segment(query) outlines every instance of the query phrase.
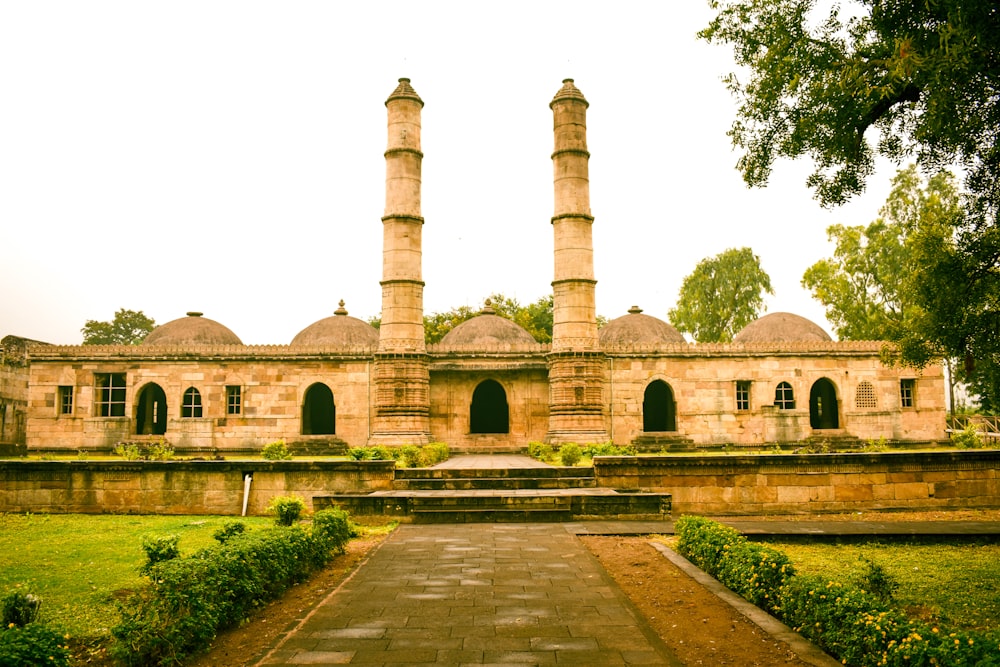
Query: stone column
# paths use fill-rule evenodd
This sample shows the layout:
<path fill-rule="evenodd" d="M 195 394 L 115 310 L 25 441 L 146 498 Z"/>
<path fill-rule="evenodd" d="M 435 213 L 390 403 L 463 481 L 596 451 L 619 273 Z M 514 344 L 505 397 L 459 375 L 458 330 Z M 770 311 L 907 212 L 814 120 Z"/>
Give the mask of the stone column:
<path fill-rule="evenodd" d="M 369 444 L 425 444 L 430 441 L 429 422 L 429 368 L 424 339 L 422 262 L 421 169 L 420 119 L 423 103 L 406 78 L 401 78 L 398 85 L 386 102 L 388 121 L 388 141 L 386 153 L 386 200 L 383 222 L 382 316 L 378 348 L 374 362 L 374 422 Z"/>
<path fill-rule="evenodd" d="M 554 120 L 554 214 L 552 220 L 554 236 L 554 301 L 552 350 L 549 356 L 550 418 L 548 441 L 588 443 L 609 441 L 604 394 L 607 361 L 599 345 L 596 317 L 592 232 L 593 218 L 590 211 L 589 188 L 589 155 L 586 142 L 586 112 L 589 104 L 570 78 L 566 79 L 550 104 Z"/>

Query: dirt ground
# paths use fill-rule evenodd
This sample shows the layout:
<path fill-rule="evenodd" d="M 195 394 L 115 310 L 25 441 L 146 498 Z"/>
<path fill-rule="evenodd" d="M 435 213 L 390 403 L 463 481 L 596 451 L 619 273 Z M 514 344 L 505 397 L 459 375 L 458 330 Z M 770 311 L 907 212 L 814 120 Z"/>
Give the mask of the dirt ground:
<path fill-rule="evenodd" d="M 646 537 L 619 537 L 585 536 L 582 540 L 677 657 L 686 665 L 806 665 L 781 642 L 777 642 L 681 571 L 652 547 Z M 339 556 L 327 568 L 259 612 L 244 625 L 219 635 L 209 652 L 190 664 L 194 667 L 243 667 L 249 665 L 289 627 L 323 599 L 360 565 L 385 536 L 352 540 L 345 555 Z M 867 513 L 862 517 L 855 515 L 823 515 L 824 520 L 900 521 L 905 520 L 1000 520 L 1000 510 L 983 512 Z M 106 665 L 98 656 L 92 656 L 89 665 Z M 779 517 L 791 521 L 813 518 L 804 517 Z"/>

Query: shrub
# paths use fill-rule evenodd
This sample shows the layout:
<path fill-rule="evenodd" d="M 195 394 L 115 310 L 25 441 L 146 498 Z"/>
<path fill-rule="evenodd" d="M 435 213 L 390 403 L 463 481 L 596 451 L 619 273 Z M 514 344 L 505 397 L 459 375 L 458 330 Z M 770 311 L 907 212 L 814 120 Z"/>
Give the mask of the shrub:
<path fill-rule="evenodd" d="M 138 444 L 133 442 L 119 442 L 113 449 L 114 454 L 123 458 L 128 461 L 132 461 L 139 460 L 142 456 L 140 448 Z"/>
<path fill-rule="evenodd" d="M 2 618 L 2 628 L 17 627 L 23 627 L 37 620 L 41 604 L 41 599 L 30 593 L 23 593 L 19 591 L 13 591 L 4 596 L 0 602 L 0 618 Z"/>
<path fill-rule="evenodd" d="M 57 631 L 43 624 L 31 623 L 23 627 L 17 626 L 0 628 L 0 666 L 9 667 L 17 667 L 29 665 L 48 665 L 56 667 L 67 667 L 70 663 L 70 652 L 62 635 Z"/>
<path fill-rule="evenodd" d="M 633 445 L 617 446 L 610 442 L 605 443 L 597 443 L 586 446 L 583 450 L 583 454 L 592 458 L 596 456 L 635 456 L 638 452 L 637 448 Z"/>
<path fill-rule="evenodd" d="M 956 447 L 964 449 L 974 449 L 983 447 L 984 442 L 979 429 L 977 425 L 970 420 L 962 431 L 953 431 L 951 435 L 951 442 Z"/>
<path fill-rule="evenodd" d="M 392 451 L 386 445 L 376 445 L 376 446 L 368 448 L 368 454 L 367 458 L 371 460 L 393 460 L 394 458 Z"/>
<path fill-rule="evenodd" d="M 855 583 L 860 588 L 887 602 L 892 600 L 900 584 L 896 578 L 886 571 L 882 565 L 862 556 L 861 558 L 864 568 Z"/>
<path fill-rule="evenodd" d="M 877 439 L 868 439 L 861 448 L 861 451 L 874 453 L 881 452 L 885 452 L 889 450 L 888 442 L 884 436 L 881 436 Z"/>
<path fill-rule="evenodd" d="M 180 553 L 178 545 L 180 536 L 176 534 L 171 535 L 157 536 L 143 536 L 141 544 L 142 548 L 146 556 L 146 563 L 140 567 L 140 573 L 147 574 L 152 567 L 158 563 L 170 560 L 179 557 Z"/>
<path fill-rule="evenodd" d="M 448 445 L 442 442 L 433 442 L 422 447 L 420 451 L 420 462 L 421 466 L 429 467 L 448 460 L 450 456 L 450 451 Z"/>
<path fill-rule="evenodd" d="M 272 499 L 268 508 L 269 513 L 275 515 L 278 525 L 283 526 L 291 526 L 298 521 L 306 507 L 304 499 L 296 495 L 289 495 L 287 496 L 277 496 Z"/>
<path fill-rule="evenodd" d="M 266 460 L 290 460 L 294 457 L 283 439 L 278 440 L 267 444 L 262 448 L 262 457 Z"/>
<path fill-rule="evenodd" d="M 197 552 L 191 556 L 161 562 L 149 568 L 150 585 L 119 604 L 121 623 L 112 629 L 114 657 L 123 664 L 134 666 L 181 664 L 186 657 L 207 647 L 218 631 L 241 623 L 250 611 L 279 596 L 291 586 L 306 579 L 309 574 L 328 563 L 331 556 L 331 546 L 342 531 L 339 518 L 320 519 L 322 529 L 308 532 L 298 526 L 287 528 L 276 527 L 232 536 L 224 544 Z"/>
<path fill-rule="evenodd" d="M 679 539 L 678 550 L 682 555 L 701 569 L 714 576 L 725 550 L 744 538 L 735 529 L 702 517 L 687 515 L 679 517 L 675 524 L 675 531 Z"/>
<path fill-rule="evenodd" d="M 554 451 L 551 445 L 539 442 L 530 442 L 528 446 L 528 451 L 530 456 L 546 463 L 554 458 Z"/>
<path fill-rule="evenodd" d="M 421 449 L 414 445 L 407 445 L 399 448 L 399 456 L 397 461 L 402 467 L 409 468 L 417 467 L 421 465 Z"/>
<path fill-rule="evenodd" d="M 568 467 L 574 466 L 579 462 L 582 457 L 582 451 L 578 444 L 572 443 L 568 443 L 561 446 L 559 450 L 559 458 L 562 465 Z"/>
<path fill-rule="evenodd" d="M 172 460 L 174 457 L 174 448 L 161 437 L 157 442 L 147 445 L 144 458 L 154 461 L 161 461 Z"/>
<path fill-rule="evenodd" d="M 367 456 L 367 452 L 368 448 L 364 447 L 353 447 L 348 450 L 348 457 L 353 460 L 366 460 Z"/>
<path fill-rule="evenodd" d="M 224 544 L 231 538 L 244 533 L 246 530 L 246 525 L 239 521 L 227 521 L 217 530 L 213 534 L 213 538 L 220 542 L 220 544 Z"/>
<path fill-rule="evenodd" d="M 350 538 L 356 535 L 352 526 L 347 512 L 337 508 L 319 510 L 312 517 L 312 533 L 315 538 L 320 540 L 325 544 L 326 548 L 337 553 L 345 553 L 345 547 Z"/>

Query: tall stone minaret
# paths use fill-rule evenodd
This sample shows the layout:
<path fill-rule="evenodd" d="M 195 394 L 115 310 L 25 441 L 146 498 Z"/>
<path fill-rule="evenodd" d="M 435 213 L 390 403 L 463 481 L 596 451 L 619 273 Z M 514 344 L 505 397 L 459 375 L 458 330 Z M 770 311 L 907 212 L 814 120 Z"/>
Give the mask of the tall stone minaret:
<path fill-rule="evenodd" d="M 386 102 L 388 121 L 388 143 L 386 153 L 386 202 L 383 223 L 382 317 L 379 335 L 379 344 L 374 363 L 374 418 L 370 444 L 425 444 L 430 441 L 429 416 L 429 368 L 424 339 L 423 310 L 421 186 L 421 112 L 423 103 L 406 78 L 401 78 L 398 85 Z"/>
<path fill-rule="evenodd" d="M 571 79 L 566 79 L 550 104 L 554 119 L 554 214 L 552 221 L 554 236 L 554 314 L 552 348 L 549 356 L 550 418 L 548 440 L 552 442 L 603 442 L 609 439 L 603 396 L 606 371 L 606 358 L 599 345 L 596 317 L 592 232 L 593 219 L 589 197 L 589 154 L 586 141 L 586 112 L 589 104 Z"/>

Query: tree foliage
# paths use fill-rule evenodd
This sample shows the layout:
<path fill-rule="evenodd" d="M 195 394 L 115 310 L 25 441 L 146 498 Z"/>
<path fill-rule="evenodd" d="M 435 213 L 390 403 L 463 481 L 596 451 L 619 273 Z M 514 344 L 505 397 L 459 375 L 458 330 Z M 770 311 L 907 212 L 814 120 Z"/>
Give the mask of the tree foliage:
<path fill-rule="evenodd" d="M 749 247 L 729 249 L 713 257 L 701 260 L 690 275 L 684 279 L 678 297 L 678 306 L 668 312 L 669 321 L 680 331 L 690 333 L 697 342 L 728 342 L 744 327 L 757 318 L 763 306 L 764 294 L 773 294 L 769 275 L 761 268 L 759 260 Z"/>
<path fill-rule="evenodd" d="M 142 311 L 119 309 L 110 322 L 87 320 L 81 331 L 84 345 L 137 345 L 142 342 L 155 326 L 154 320 L 144 315 Z"/>
<path fill-rule="evenodd" d="M 967 375 L 975 374 L 977 365 L 1000 367 L 1000 237 L 996 224 L 1000 203 L 1000 5 L 994 0 L 851 0 L 831 6 L 816 0 L 708 0 L 717 15 L 699 35 L 707 41 L 732 45 L 739 70 L 724 79 L 740 105 L 729 135 L 742 154 L 737 165 L 749 186 L 765 186 L 776 159 L 807 157 L 815 167 L 807 182 L 823 205 L 837 205 L 863 190 L 879 155 L 898 162 L 911 157 L 924 174 L 935 174 L 947 167 L 963 172 L 962 215 L 941 227 L 921 228 L 910 240 L 909 269 L 914 277 L 912 300 L 920 310 L 897 342 L 903 362 L 919 366 L 935 358 L 961 359 Z"/>
<path fill-rule="evenodd" d="M 942 172 L 930 179 L 925 187 L 914 165 L 898 172 L 893 181 L 893 188 L 877 220 L 866 226 L 833 225 L 827 229 L 828 238 L 835 243 L 834 257 L 817 261 L 805 273 L 801 282 L 826 308 L 826 316 L 839 338 L 850 340 L 886 340 L 899 341 L 920 325 L 924 315 L 919 303 L 919 277 L 914 271 L 917 238 L 930 233 L 939 238 L 962 216 L 958 190 L 950 173 Z"/>
<path fill-rule="evenodd" d="M 876 154 L 898 161 L 913 155 L 923 170 L 935 172 L 949 165 L 959 165 L 969 175 L 965 187 L 992 211 L 997 210 L 1000 155 L 997 139 L 1000 114 L 1000 9 L 995 0 L 853 0 L 836 4 L 823 16 L 816 0 L 708 0 L 717 15 L 699 35 L 709 42 L 731 44 L 742 75 L 730 74 L 724 80 L 739 102 L 738 118 L 729 132 L 735 146 L 745 151 L 738 164 L 748 185 L 765 185 L 775 159 L 808 156 L 816 167 L 808 182 L 824 204 L 838 204 L 863 190 L 865 181 L 873 172 Z"/>

